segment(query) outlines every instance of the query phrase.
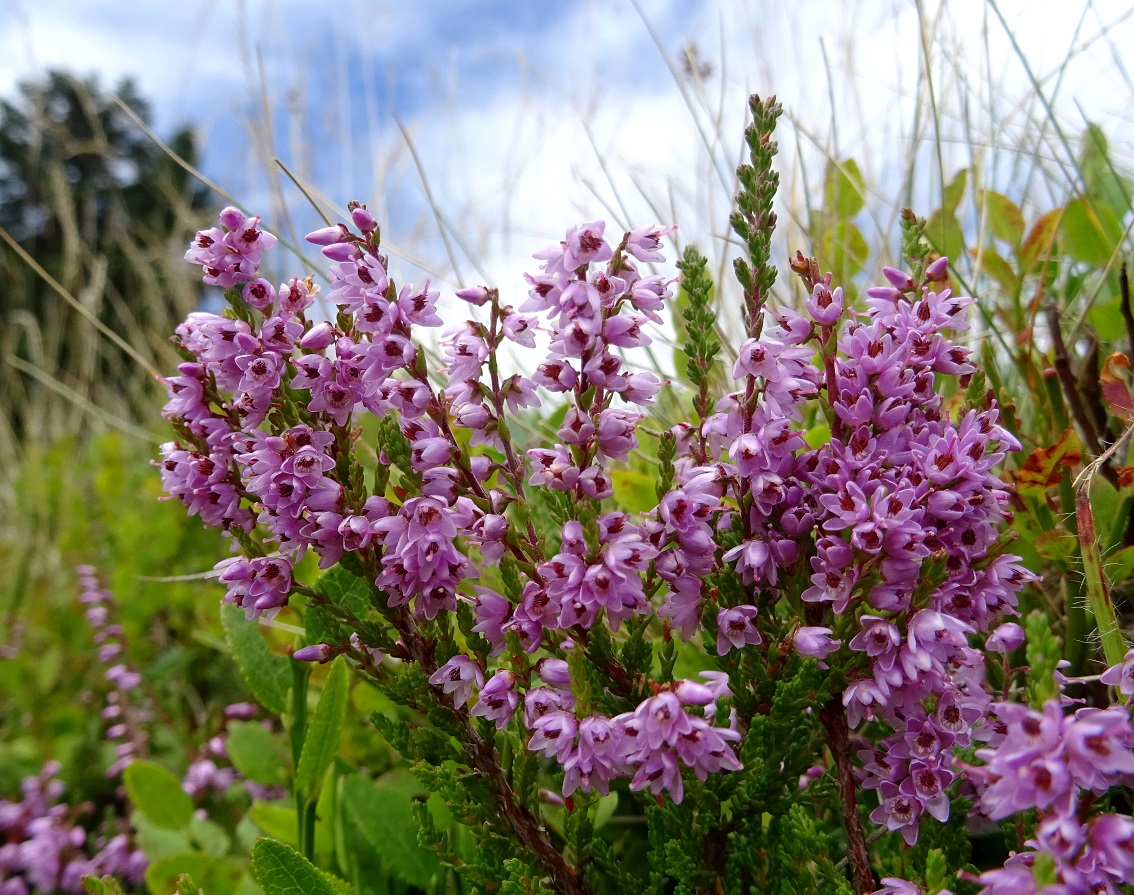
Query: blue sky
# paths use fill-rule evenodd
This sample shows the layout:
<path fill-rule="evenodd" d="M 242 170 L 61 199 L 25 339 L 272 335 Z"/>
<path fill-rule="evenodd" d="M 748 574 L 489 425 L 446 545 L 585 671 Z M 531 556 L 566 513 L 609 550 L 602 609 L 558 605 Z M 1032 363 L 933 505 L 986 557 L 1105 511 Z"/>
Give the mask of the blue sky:
<path fill-rule="evenodd" d="M 1037 131 L 1032 83 L 990 5 L 978 0 L 924 1 L 922 22 L 913 0 L 763 0 L 578 0 L 574 2 L 407 0 L 397 2 L 261 0 L 124 4 L 107 0 L 0 0 L 0 92 L 50 66 L 99 73 L 105 85 L 131 74 L 154 105 L 159 131 L 189 121 L 203 136 L 205 172 L 286 234 L 289 221 L 300 232 L 317 220 L 301 195 L 278 176 L 271 157 L 279 156 L 333 206 L 357 197 L 378 214 L 388 243 L 449 282 L 487 279 L 517 289 L 531 250 L 556 238 L 574 222 L 604 216 L 620 225 L 678 222 L 680 238 L 697 240 L 711 257 L 724 257 L 729 173 L 738 160 L 746 94 L 776 92 L 788 111 L 780 132 L 784 244 L 792 244 L 792 221 L 815 192 L 827 154 L 858 159 L 876 189 L 876 230 L 891 231 L 902 167 L 911 156 L 928 172 L 936 169 L 934 133 L 916 124 L 928 101 L 921 52 L 928 45 L 936 101 L 942 110 L 941 145 L 947 171 L 969 163 L 976 145 L 987 185 L 1013 181 L 1011 144 L 1036 145 L 1055 162 L 1062 151 L 1052 134 Z M 1102 0 L 1083 5 L 1052 0 L 1004 1 L 999 6 L 1033 70 L 1074 134 L 1090 119 L 1102 123 L 1119 153 L 1132 163 L 1134 88 L 1113 47 L 1134 47 L 1134 28 L 1126 2 Z M 443 219 L 439 223 L 425 198 L 421 175 L 394 117 L 405 125 Z M 691 77 L 680 64 L 689 46 L 709 68 L 703 78 Z M 914 199 L 929 205 L 937 185 L 927 173 Z M 1074 59 L 1060 80 L 1052 73 L 1069 51 Z M 455 265 L 437 235 L 447 227 Z M 1109 28 L 1111 43 L 1095 38 Z"/>

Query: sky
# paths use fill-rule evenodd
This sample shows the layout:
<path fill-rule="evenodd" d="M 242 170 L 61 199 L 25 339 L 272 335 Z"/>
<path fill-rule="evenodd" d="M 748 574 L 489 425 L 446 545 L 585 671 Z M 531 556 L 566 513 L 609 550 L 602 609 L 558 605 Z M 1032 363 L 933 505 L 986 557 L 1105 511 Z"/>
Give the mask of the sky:
<path fill-rule="evenodd" d="M 1023 190 L 1039 205 L 1066 200 L 1071 190 L 1066 144 L 1042 122 L 1045 101 L 1074 137 L 1089 119 L 1103 125 L 1119 158 L 1134 164 L 1134 86 L 1119 51 L 1134 44 L 1134 20 L 1126 2 L 935 0 L 760 0 L 577 0 L 573 2 L 438 0 L 343 0 L 321 9 L 304 0 L 124 4 L 102 0 L 0 0 L 0 93 L 10 95 L 16 82 L 55 67 L 98 76 L 106 87 L 129 75 L 151 101 L 159 134 L 187 122 L 201 135 L 204 173 L 286 237 L 321 224 L 315 211 L 273 160 L 278 157 L 331 214 L 352 198 L 365 202 L 383 224 L 384 239 L 415 279 L 426 273 L 444 284 L 488 282 L 520 295 L 531 252 L 579 222 L 605 217 L 614 228 L 676 222 L 678 245 L 695 240 L 716 264 L 728 259 L 727 215 L 748 93 L 777 94 L 786 109 L 780 136 L 782 250 L 799 246 L 807 208 L 818 202 L 827 158 L 855 158 L 866 174 L 870 202 L 862 215 L 864 232 L 896 242 L 895 213 L 908 200 L 927 212 L 939 196 L 941 175 L 978 160 L 982 186 Z M 1040 184 L 1021 165 L 1020 145 L 1050 164 Z M 902 180 L 910 163 L 917 172 L 907 193 Z"/>

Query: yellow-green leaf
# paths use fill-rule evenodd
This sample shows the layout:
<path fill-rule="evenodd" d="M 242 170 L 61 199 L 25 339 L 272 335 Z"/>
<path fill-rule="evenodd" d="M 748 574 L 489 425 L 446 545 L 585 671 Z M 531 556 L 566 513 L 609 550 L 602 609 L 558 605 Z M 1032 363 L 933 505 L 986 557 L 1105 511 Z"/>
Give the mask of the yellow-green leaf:
<path fill-rule="evenodd" d="M 827 162 L 824 188 L 825 210 L 833 214 L 838 221 L 843 221 L 856 215 L 864 206 L 865 196 L 865 182 L 855 159 L 848 159 L 838 162 L 832 159 Z"/>
<path fill-rule="evenodd" d="M 1015 247 L 1020 245 L 1025 229 L 1025 221 L 1022 213 L 1015 203 L 1002 194 L 985 190 L 980 191 L 981 211 L 993 236 Z"/>
<path fill-rule="evenodd" d="M 168 830 L 182 830 L 188 826 L 194 814 L 194 803 L 181 787 L 181 782 L 173 773 L 152 762 L 138 759 L 130 763 L 124 771 L 123 777 L 127 792 L 134 807 L 156 826 Z"/>
<path fill-rule="evenodd" d="M 336 754 L 340 735 L 345 719 L 348 694 L 348 670 L 342 656 L 336 658 L 332 664 L 321 694 L 307 729 L 296 773 L 296 790 L 303 792 L 312 792 Z"/>

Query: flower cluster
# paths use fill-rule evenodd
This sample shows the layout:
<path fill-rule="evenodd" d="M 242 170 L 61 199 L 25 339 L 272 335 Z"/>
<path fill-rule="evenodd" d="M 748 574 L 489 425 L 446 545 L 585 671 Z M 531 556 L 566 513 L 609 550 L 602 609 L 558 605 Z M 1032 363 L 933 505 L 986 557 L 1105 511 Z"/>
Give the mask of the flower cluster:
<path fill-rule="evenodd" d="M 1134 884 L 1134 819 L 1124 815 L 1091 812 L 1090 803 L 1116 785 L 1129 786 L 1134 780 L 1134 727 L 1125 708 L 1115 706 L 1105 709 L 1086 707 L 1065 715 L 1059 699 L 1052 699 L 1040 712 L 1015 703 L 999 703 L 991 709 L 997 721 L 989 727 L 988 747 L 975 752 L 985 766 L 968 769 L 968 776 L 980 790 L 979 809 L 992 819 L 1002 819 L 1022 811 L 1038 809 L 1041 818 L 1029 851 L 1012 856 L 1004 867 L 981 875 L 985 895 L 1036 892 L 1034 867 L 1038 853 L 1053 859 L 1058 891 L 1064 894 L 1115 891 L 1118 883 Z"/>
<path fill-rule="evenodd" d="M 60 768 L 58 762 L 48 762 L 38 776 L 26 778 L 22 784 L 22 798 L 18 801 L 0 800 L 0 894 L 5 895 L 27 895 L 32 892 L 60 892 L 77 895 L 83 891 L 82 880 L 85 876 L 114 875 L 135 885 L 142 885 L 147 863 L 146 857 L 125 832 L 92 835 L 79 823 L 80 815 L 94 809 L 89 805 L 73 808 L 60 801 L 65 785 L 57 778 Z"/>
<path fill-rule="evenodd" d="M 105 666 L 104 678 L 112 687 L 106 694 L 102 717 L 107 725 L 105 733 L 107 740 L 115 743 L 115 761 L 107 771 L 107 777 L 117 777 L 133 759 L 148 754 L 148 736 L 145 724 L 151 717 L 146 700 L 139 698 L 138 691 L 142 676 L 130 665 L 126 655 L 122 627 L 114 620 L 115 602 L 111 592 L 100 584 L 96 569 L 88 564 L 76 567 L 81 589 L 80 601 L 85 608 L 85 616 L 95 632 L 94 639 L 98 647 L 98 661 Z"/>
<path fill-rule="evenodd" d="M 646 345 L 673 283 L 640 267 L 661 261 L 662 228 L 641 228 L 608 242 L 603 222 L 586 223 L 539 252 L 527 299 L 515 309 L 487 286 L 462 289 L 456 296 L 482 312 L 440 334 L 441 369 L 430 369 L 419 329 L 443 326 L 436 289 L 394 284 L 372 215 L 352 204 L 351 221 L 309 235 L 330 261 L 327 320 L 312 309 L 320 289 L 307 277 L 272 288 L 255 269 L 269 236 L 230 209 L 187 256 L 206 269 L 206 282 L 229 287 L 227 315 L 194 314 L 176 333 L 186 361 L 169 380 L 166 412 L 180 439 L 161 448 L 164 487 L 205 523 L 228 532 L 241 553 L 217 566 L 227 597 L 251 618 L 277 613 L 296 591 L 295 565 L 310 549 L 325 569 L 339 562 L 367 580 L 393 637 L 370 644 L 361 628 L 348 640 L 303 646 L 294 657 L 322 661 L 345 652 L 374 674 L 384 675 L 378 649 L 422 664 L 437 695 L 460 716 L 523 732 L 529 749 L 561 765 L 564 792 L 607 792 L 615 778 L 681 802 L 687 780 L 742 768 L 736 752 L 756 710 L 717 712 L 735 684 L 726 671 L 707 672 L 706 682 L 652 678 L 648 665 L 629 673 L 609 656 L 595 672 L 604 685 L 602 712 L 570 668 L 593 661 L 595 627 L 608 639 L 661 618 L 664 639 L 703 636 L 710 651 L 743 682 L 746 664 L 794 653 L 836 668 L 849 682 L 834 700 L 842 729 L 873 725 L 861 742 L 859 784 L 881 796 L 871 818 L 914 843 L 922 815 L 947 820 L 956 749 L 968 747 L 990 704 L 982 649 L 1012 649 L 1016 595 L 1030 578 L 999 538 L 1010 495 L 993 470 L 1018 443 L 1001 424 L 995 401 L 978 393 L 958 411 L 941 397 L 943 379 L 967 384 L 976 367 L 949 332 L 964 329 L 968 301 L 949 292 L 944 258 L 918 278 L 887 268 L 888 286 L 869 290 L 863 312 L 800 258 L 794 266 L 809 288 L 805 312 L 764 310 L 731 370 L 734 389 L 698 420 L 661 433 L 665 469 L 652 510 L 630 514 L 619 495 L 617 472 L 636 449 L 662 382 L 629 366 L 623 353 Z M 545 401 L 558 406 L 555 437 L 531 445 L 517 439 L 516 415 Z M 465 635 L 435 661 L 435 641 L 419 633 L 450 615 L 470 619 Z M 541 359 L 509 375 L 505 347 L 535 349 L 540 330 L 548 336 Z M 805 441 L 804 420 L 827 437 Z"/>

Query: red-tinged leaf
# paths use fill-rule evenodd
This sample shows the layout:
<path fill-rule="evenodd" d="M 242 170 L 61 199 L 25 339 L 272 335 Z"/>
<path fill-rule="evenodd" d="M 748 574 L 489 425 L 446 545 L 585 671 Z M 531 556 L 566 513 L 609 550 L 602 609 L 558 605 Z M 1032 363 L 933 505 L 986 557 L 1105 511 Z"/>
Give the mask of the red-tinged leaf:
<path fill-rule="evenodd" d="M 1063 212 L 1063 208 L 1056 208 L 1040 216 L 1034 224 L 1019 248 L 1020 270 L 1024 272 L 1030 271 L 1036 264 L 1046 259 L 1052 250 L 1059 227 L 1059 223 Z"/>
<path fill-rule="evenodd" d="M 1100 387 L 1110 409 L 1116 416 L 1128 422 L 1134 419 L 1134 397 L 1130 389 L 1130 359 L 1120 353 L 1114 353 L 1107 357 L 1100 375 Z"/>
<path fill-rule="evenodd" d="M 1029 455 L 1023 467 L 1014 473 L 1014 478 L 1017 489 L 1021 494 L 1030 494 L 1034 496 L 1042 496 L 1045 491 L 1060 481 L 1062 467 L 1074 467 L 1080 463 L 1082 451 L 1081 441 L 1074 430 L 1068 429 L 1057 443 L 1047 448 L 1037 448 Z"/>

